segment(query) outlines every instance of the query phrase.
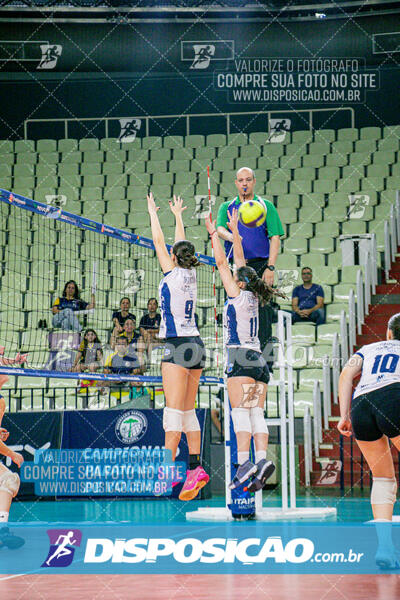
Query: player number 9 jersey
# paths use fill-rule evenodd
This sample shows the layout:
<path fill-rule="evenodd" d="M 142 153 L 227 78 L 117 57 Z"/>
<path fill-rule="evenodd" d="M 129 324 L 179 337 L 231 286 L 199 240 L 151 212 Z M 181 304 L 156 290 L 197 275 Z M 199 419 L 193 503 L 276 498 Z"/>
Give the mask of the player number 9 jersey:
<path fill-rule="evenodd" d="M 366 345 L 359 349 L 355 354 L 363 358 L 362 372 L 360 380 L 353 394 L 354 398 L 358 396 L 386 386 L 395 383 L 400 383 L 400 340 L 389 340 Z"/>
<path fill-rule="evenodd" d="M 195 269 L 185 269 L 180 267 L 176 267 L 164 276 L 159 285 L 159 294 L 161 310 L 161 320 L 159 337 L 164 338 L 193 336 L 199 336 L 199 332 L 195 323 L 195 315 L 197 296 L 197 281 Z"/>

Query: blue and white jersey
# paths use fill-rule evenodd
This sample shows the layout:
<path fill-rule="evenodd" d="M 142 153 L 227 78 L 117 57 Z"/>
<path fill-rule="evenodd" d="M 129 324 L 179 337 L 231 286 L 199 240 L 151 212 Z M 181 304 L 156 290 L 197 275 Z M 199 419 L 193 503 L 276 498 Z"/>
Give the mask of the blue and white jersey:
<path fill-rule="evenodd" d="M 389 340 L 380 342 L 369 344 L 359 349 L 355 354 L 361 356 L 363 360 L 362 371 L 360 380 L 354 392 L 353 397 L 370 392 L 394 383 L 400 383 L 400 340 Z"/>
<path fill-rule="evenodd" d="M 176 267 L 164 276 L 159 285 L 159 295 L 161 310 L 161 320 L 159 337 L 164 338 L 192 336 L 199 336 L 199 332 L 195 323 L 195 315 L 197 296 L 197 281 L 195 269 L 185 269 L 180 267 Z"/>
<path fill-rule="evenodd" d="M 258 336 L 259 314 L 259 305 L 257 297 L 250 291 L 241 290 L 239 295 L 226 301 L 224 309 L 224 321 L 226 328 L 226 345 L 229 347 L 239 347 L 248 348 L 260 352 L 260 344 Z"/>

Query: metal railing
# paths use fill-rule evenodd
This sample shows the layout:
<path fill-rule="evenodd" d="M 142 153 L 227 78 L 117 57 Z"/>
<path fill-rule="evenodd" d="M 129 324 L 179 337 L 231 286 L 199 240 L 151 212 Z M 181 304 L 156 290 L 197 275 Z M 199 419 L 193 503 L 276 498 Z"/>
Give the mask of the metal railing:
<path fill-rule="evenodd" d="M 321 394 L 319 381 L 315 381 L 313 391 L 313 418 L 314 450 L 315 456 L 318 457 L 319 455 L 319 447 L 322 442 L 322 431 L 321 398 Z"/>
<path fill-rule="evenodd" d="M 341 368 L 340 359 L 340 348 L 339 337 L 337 333 L 334 336 L 332 344 L 332 356 L 331 360 L 332 374 L 332 383 L 333 397 L 335 402 L 337 402 L 338 394 L 338 384 L 340 373 Z"/>
<path fill-rule="evenodd" d="M 351 353 L 356 343 L 356 335 L 357 329 L 356 322 L 357 324 L 356 313 L 356 307 L 355 294 L 353 289 L 350 290 L 348 305 L 349 323 L 348 325 L 349 329 L 349 346 Z M 357 301 L 358 299 L 357 305 L 361 304 L 360 303 L 360 299 L 358 296 Z"/>
<path fill-rule="evenodd" d="M 395 203 L 390 206 L 389 217 L 384 223 L 384 268 L 386 281 L 387 279 L 388 281 L 391 264 L 395 259 L 400 239 L 400 191 L 397 189 Z"/>
<path fill-rule="evenodd" d="M 341 358 L 343 363 L 347 362 L 349 355 L 348 333 L 347 326 L 346 312 L 343 310 L 340 317 L 340 325 L 341 347 Z"/>
<path fill-rule="evenodd" d="M 311 473 L 313 461 L 312 446 L 312 426 L 311 415 L 309 407 L 306 407 L 304 414 L 303 421 L 304 452 L 304 465 L 305 477 L 304 481 L 307 488 L 311 485 Z"/>
<path fill-rule="evenodd" d="M 356 286 L 357 308 L 357 334 L 361 334 L 362 329 L 362 325 L 364 322 L 364 304 L 363 281 L 363 275 L 361 269 L 357 271 L 356 280 Z"/>
<path fill-rule="evenodd" d="M 305 113 L 308 117 L 308 126 L 311 132 L 313 129 L 313 117 L 314 113 L 350 111 L 350 127 L 354 128 L 355 124 L 355 112 L 353 107 L 340 107 L 338 108 L 323 108 L 263 111 L 254 111 L 223 113 L 203 113 L 164 115 L 145 115 L 109 117 L 56 118 L 44 119 L 26 119 L 24 122 L 24 138 L 28 139 L 28 126 L 35 123 L 63 123 L 64 137 L 69 138 L 69 125 L 75 123 L 82 124 L 87 123 L 104 124 L 104 137 L 109 138 L 110 123 L 117 122 L 119 127 L 119 120 L 135 120 L 144 121 L 145 127 L 145 136 L 151 135 L 150 127 L 152 122 L 158 122 L 164 120 L 173 121 L 172 125 L 168 124 L 163 131 L 163 135 L 181 135 L 181 128 L 179 125 L 183 120 L 185 124 L 185 135 L 190 135 L 191 131 L 191 122 L 195 119 L 208 119 L 207 128 L 208 132 L 212 134 L 212 126 L 209 120 L 215 118 L 225 118 L 225 133 L 228 134 L 232 133 L 232 121 L 237 116 L 256 117 L 265 116 L 267 120 L 266 124 L 269 130 L 269 121 L 273 115 L 300 114 Z M 91 138 L 94 127 L 91 128 L 84 127 Z M 238 133 L 242 131 L 236 128 L 233 133 Z M 179 127 L 179 134 L 176 132 Z"/>

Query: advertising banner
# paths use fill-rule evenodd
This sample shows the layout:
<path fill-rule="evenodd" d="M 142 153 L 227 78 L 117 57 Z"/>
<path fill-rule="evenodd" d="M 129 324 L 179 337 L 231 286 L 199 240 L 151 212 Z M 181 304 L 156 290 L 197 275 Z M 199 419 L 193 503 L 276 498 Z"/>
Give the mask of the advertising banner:
<path fill-rule="evenodd" d="M 60 574 L 247 574 L 372 574 L 380 572 L 379 565 L 390 559 L 389 552 L 379 545 L 380 539 L 391 537 L 395 544 L 400 545 L 400 525 L 363 523 L 297 524 L 293 523 L 277 524 L 258 523 L 246 524 L 232 531 L 232 524 L 208 524 L 201 527 L 191 524 L 154 525 L 110 524 L 91 525 L 62 523 L 55 527 L 12 525 L 12 535 L 19 539 L 21 546 L 17 549 L 2 552 L 1 573 Z M 15 538 L 14 549 L 19 544 Z"/>

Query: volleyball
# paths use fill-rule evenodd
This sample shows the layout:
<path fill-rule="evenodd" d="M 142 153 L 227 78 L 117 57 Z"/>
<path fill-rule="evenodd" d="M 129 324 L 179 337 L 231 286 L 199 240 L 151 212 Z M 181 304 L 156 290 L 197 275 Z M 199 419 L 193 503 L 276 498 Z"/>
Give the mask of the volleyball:
<path fill-rule="evenodd" d="M 242 203 L 239 208 L 238 213 L 239 221 L 245 226 L 250 228 L 254 228 L 259 226 L 263 224 L 266 218 L 266 208 L 264 204 L 258 201 L 254 200 L 250 200 Z"/>

